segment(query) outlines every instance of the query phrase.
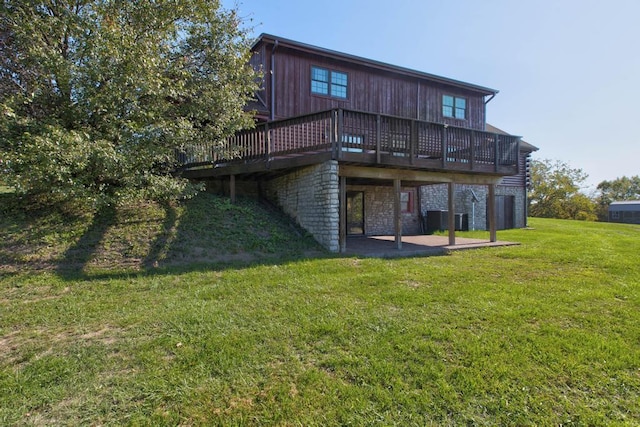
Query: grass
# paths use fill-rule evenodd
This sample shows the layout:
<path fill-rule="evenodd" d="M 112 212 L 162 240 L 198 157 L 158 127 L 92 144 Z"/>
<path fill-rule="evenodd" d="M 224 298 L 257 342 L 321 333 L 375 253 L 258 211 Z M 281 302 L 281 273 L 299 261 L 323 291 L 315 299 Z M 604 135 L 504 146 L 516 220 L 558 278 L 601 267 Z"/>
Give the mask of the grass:
<path fill-rule="evenodd" d="M 143 271 L 160 267 L 214 263 L 243 262 L 312 255 L 321 251 L 312 238 L 294 227 L 283 216 L 275 214 L 263 206 L 249 199 L 241 199 L 233 206 L 228 199 L 207 194 L 177 205 L 161 205 L 154 203 L 139 204 L 103 210 L 96 214 L 80 211 L 66 212 L 62 211 L 24 212 L 10 203 L 10 195 L 5 195 L 6 214 L 0 217 L 0 272 L 15 272 L 27 270 L 57 270 L 70 277 L 90 277 L 95 274 Z"/>
<path fill-rule="evenodd" d="M 635 425 L 640 423 L 640 274 L 636 259 L 640 245 L 640 226 L 531 219 L 532 229 L 499 232 L 499 239 L 521 241 L 522 246 L 465 251 L 442 257 L 393 259 L 366 259 L 335 257 L 321 252 L 306 238 L 299 238 L 284 221 L 268 216 L 249 200 L 236 208 L 211 195 L 179 208 L 168 221 L 165 209 L 149 207 L 157 216 L 138 211 L 147 220 L 132 226 L 134 213 L 115 212 L 111 220 L 78 219 L 64 224 L 53 214 L 32 217 L 3 215 L 0 255 L 5 266 L 0 285 L 0 419 L 2 425 L 96 424 L 117 425 Z M 180 256 L 192 239 L 218 255 L 198 256 L 193 263 Z M 123 241 L 141 242 L 128 258 L 111 255 L 104 245 L 121 246 Z M 237 242 L 225 220 L 238 221 L 247 231 L 263 233 Z M 212 225 L 201 225 L 212 215 Z"/>

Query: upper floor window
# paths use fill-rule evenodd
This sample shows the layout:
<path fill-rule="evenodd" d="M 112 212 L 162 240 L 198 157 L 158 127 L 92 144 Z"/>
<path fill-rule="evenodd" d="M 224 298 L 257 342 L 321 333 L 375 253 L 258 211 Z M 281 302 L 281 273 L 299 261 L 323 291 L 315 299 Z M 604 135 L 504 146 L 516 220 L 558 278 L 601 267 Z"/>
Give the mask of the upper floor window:
<path fill-rule="evenodd" d="M 311 93 L 329 96 L 337 98 L 346 99 L 347 97 L 348 76 L 346 73 L 335 71 L 313 66 L 311 69 Z"/>
<path fill-rule="evenodd" d="M 443 116 L 446 117 L 460 119 L 466 119 L 466 99 L 464 98 L 447 95 L 443 95 L 443 99 L 442 103 L 443 107 Z"/>

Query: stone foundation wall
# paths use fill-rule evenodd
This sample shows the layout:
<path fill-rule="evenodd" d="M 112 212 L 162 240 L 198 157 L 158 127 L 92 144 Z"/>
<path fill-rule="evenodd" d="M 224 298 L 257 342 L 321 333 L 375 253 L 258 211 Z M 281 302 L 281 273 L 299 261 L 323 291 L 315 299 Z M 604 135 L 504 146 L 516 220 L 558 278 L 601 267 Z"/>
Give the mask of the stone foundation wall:
<path fill-rule="evenodd" d="M 264 183 L 264 193 L 267 198 L 278 205 L 287 214 L 293 218 L 305 229 L 322 245 L 331 252 L 339 252 L 339 188 L 338 165 L 336 161 L 329 161 L 322 164 L 304 168 L 274 179 Z"/>
<path fill-rule="evenodd" d="M 467 213 L 469 220 L 469 229 L 482 230 L 487 230 L 487 210 L 488 186 L 484 185 L 476 185 L 456 184 L 454 188 L 455 200 L 455 209 L 456 213 Z M 448 184 L 434 184 L 420 187 L 421 195 L 421 209 L 424 216 L 428 210 L 448 210 Z M 520 187 L 496 185 L 496 196 L 514 196 L 515 209 L 514 226 L 518 228 L 526 227 L 525 214 L 525 189 Z M 479 201 L 474 203 L 473 198 L 473 192 Z"/>
<path fill-rule="evenodd" d="M 515 210 L 515 214 L 514 223 L 515 228 L 522 228 L 526 227 L 526 212 L 525 203 L 526 191 L 524 187 L 507 186 L 498 185 L 496 188 L 496 195 L 514 196 Z"/>
<path fill-rule="evenodd" d="M 367 235 L 395 235 L 394 214 L 394 206 L 395 200 L 393 187 L 387 186 L 371 186 L 369 185 L 361 186 L 347 185 L 347 191 L 360 191 L 364 192 L 364 233 Z M 411 212 L 402 213 L 402 235 L 413 235 L 421 233 L 421 229 L 419 215 L 419 206 L 417 206 L 417 190 L 414 188 L 403 188 L 400 190 L 412 192 L 413 208 Z"/>

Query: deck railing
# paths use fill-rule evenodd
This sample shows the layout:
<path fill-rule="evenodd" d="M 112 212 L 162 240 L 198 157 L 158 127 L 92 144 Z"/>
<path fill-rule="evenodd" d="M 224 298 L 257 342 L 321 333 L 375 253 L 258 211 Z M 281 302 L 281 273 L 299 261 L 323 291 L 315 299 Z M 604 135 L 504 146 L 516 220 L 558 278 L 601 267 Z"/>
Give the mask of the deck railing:
<path fill-rule="evenodd" d="M 296 156 L 329 153 L 333 159 L 357 163 L 388 165 L 443 170 L 455 170 L 501 174 L 514 174 L 518 172 L 519 137 L 451 126 L 443 124 L 341 109 L 335 109 L 284 120 L 280 120 L 257 125 L 254 129 L 239 132 L 218 146 L 200 144 L 194 144 L 177 151 L 178 162 L 186 169 L 213 165 L 220 167 L 229 163 L 260 161 L 269 162 L 273 160 Z"/>

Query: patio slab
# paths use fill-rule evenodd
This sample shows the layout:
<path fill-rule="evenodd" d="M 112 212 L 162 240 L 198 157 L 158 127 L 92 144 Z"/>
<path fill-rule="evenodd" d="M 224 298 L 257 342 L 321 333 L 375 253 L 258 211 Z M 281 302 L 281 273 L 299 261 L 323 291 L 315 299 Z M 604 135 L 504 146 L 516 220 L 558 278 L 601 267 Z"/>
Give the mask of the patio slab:
<path fill-rule="evenodd" d="M 490 242 L 489 240 L 456 237 L 456 245 L 449 245 L 449 241 L 448 236 L 428 235 L 417 235 L 413 236 L 402 236 L 402 249 L 398 250 L 396 245 L 394 236 L 348 236 L 345 254 L 367 257 L 379 257 L 383 258 L 402 257 L 423 256 L 444 255 L 453 251 L 491 247 L 498 247 L 518 245 L 520 243 L 503 241 Z"/>

